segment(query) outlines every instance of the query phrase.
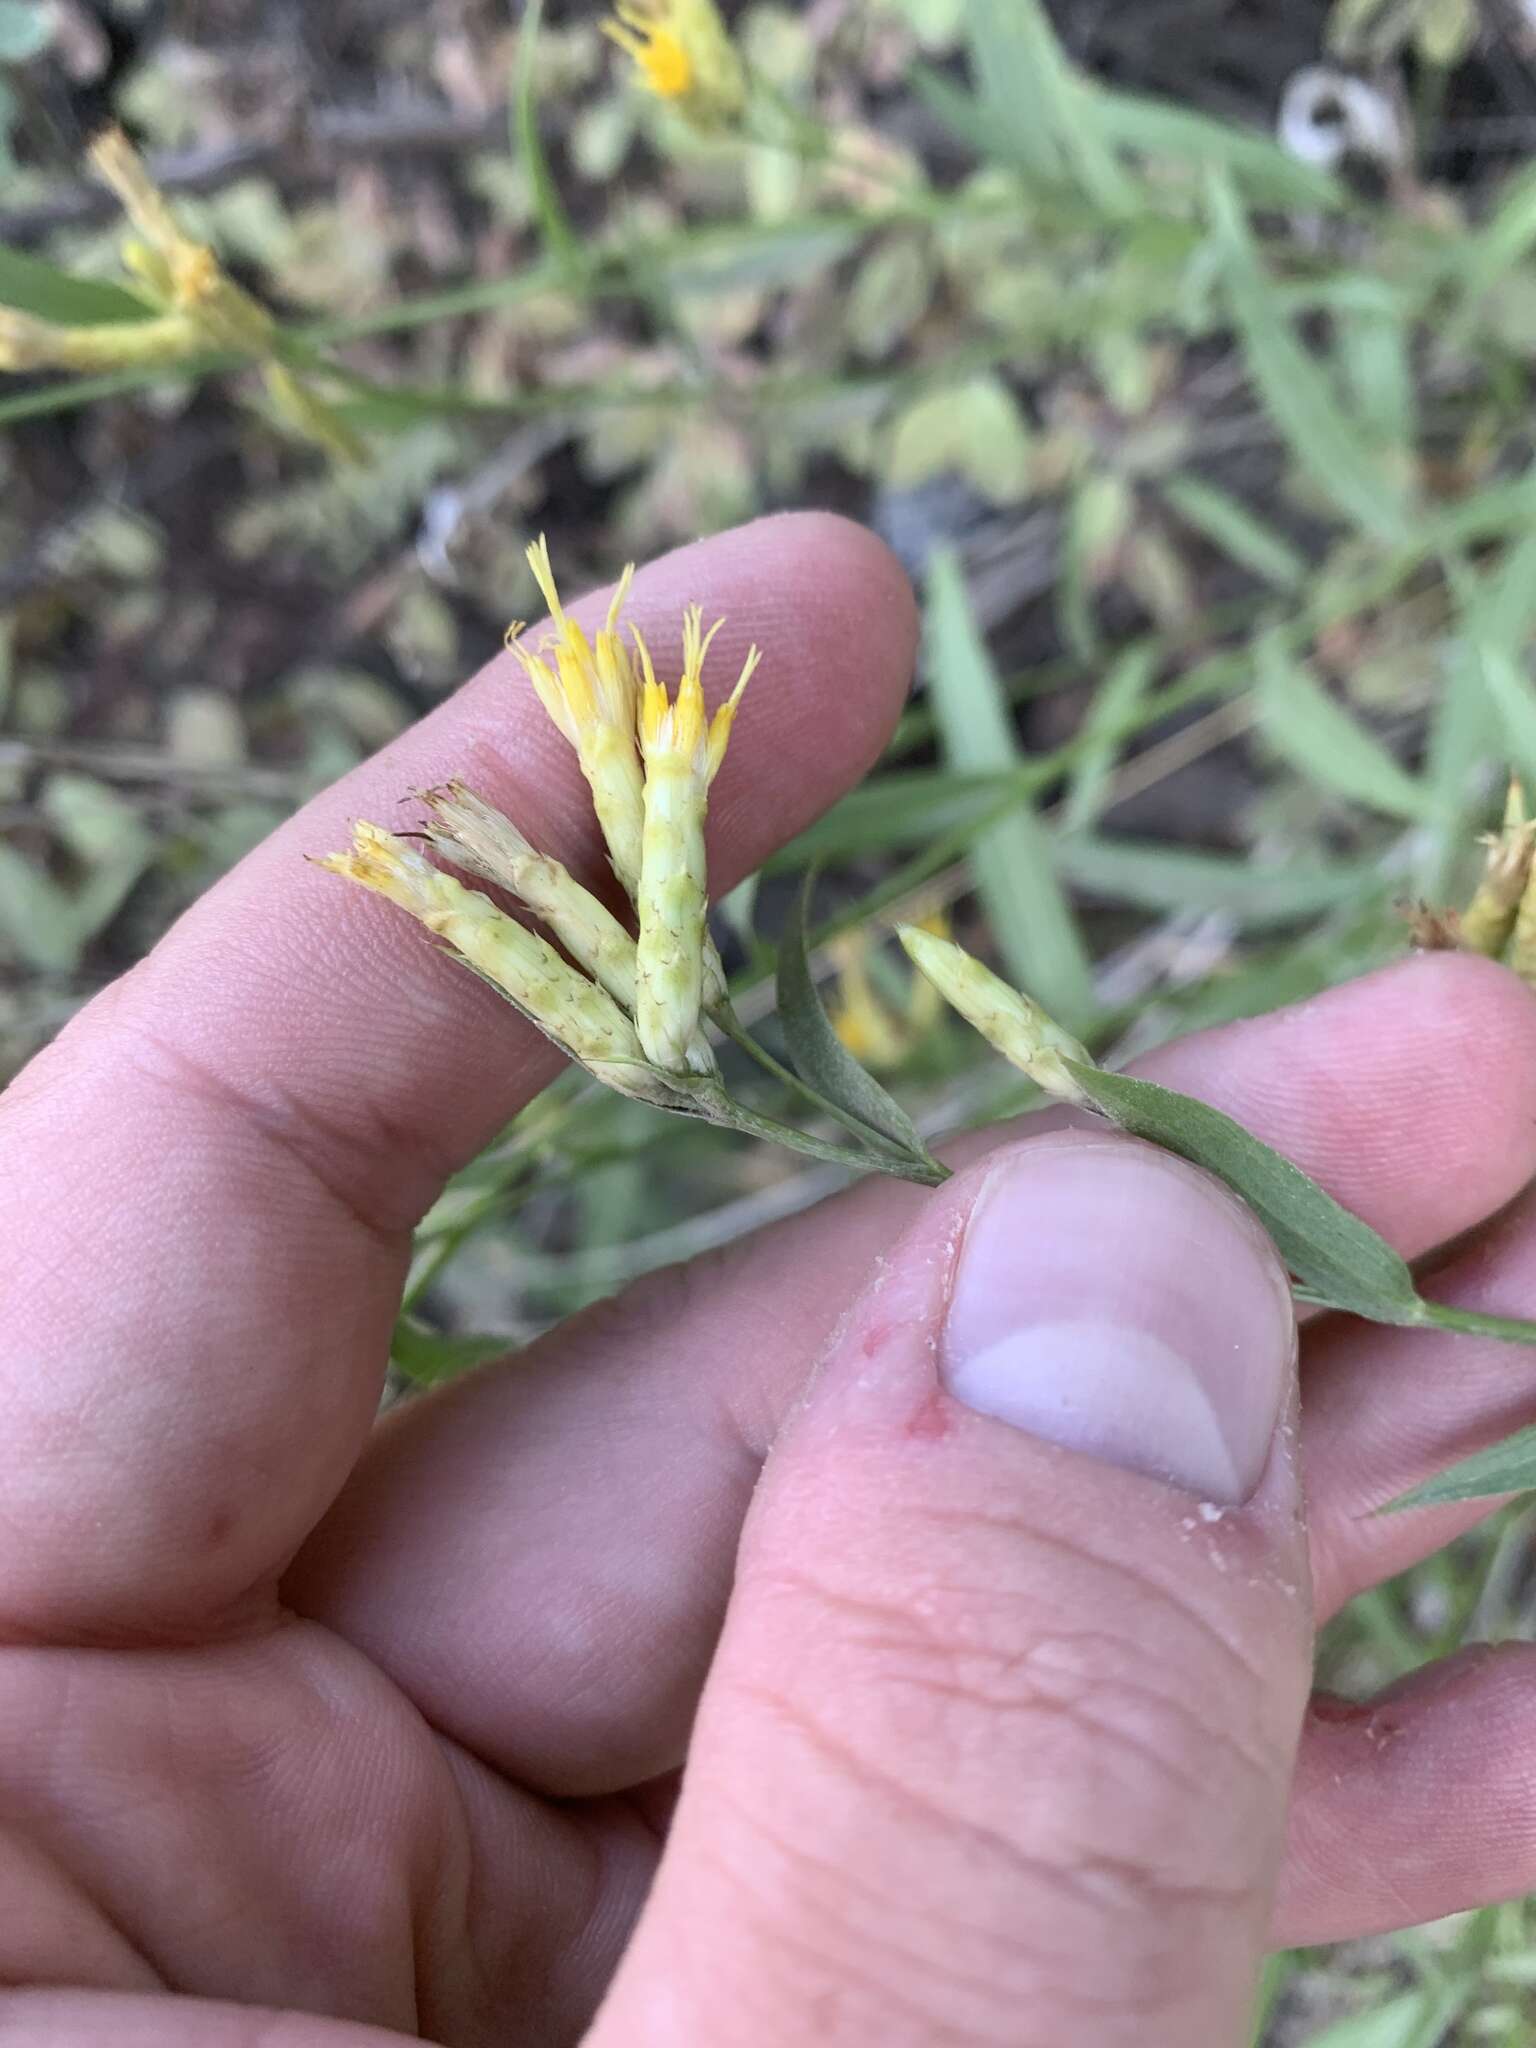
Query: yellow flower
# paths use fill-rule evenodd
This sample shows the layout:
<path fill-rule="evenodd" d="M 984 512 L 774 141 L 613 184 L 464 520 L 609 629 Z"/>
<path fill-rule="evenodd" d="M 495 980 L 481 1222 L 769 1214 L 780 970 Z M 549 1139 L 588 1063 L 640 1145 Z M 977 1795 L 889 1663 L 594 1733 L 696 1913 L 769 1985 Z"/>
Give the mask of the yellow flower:
<path fill-rule="evenodd" d="M 536 654 L 523 647 L 517 624 L 508 633 L 508 646 L 524 668 L 550 718 L 574 748 L 587 781 L 615 873 L 632 898 L 638 891 L 644 826 L 643 776 L 636 746 L 637 687 L 632 662 L 620 638 L 619 620 L 634 577 L 633 564 L 624 570 L 595 646 L 562 606 L 551 567 L 547 543 L 543 537 L 527 550 L 527 558 L 549 609 L 556 636 Z"/>
<path fill-rule="evenodd" d="M 647 90 L 675 106 L 696 127 L 709 132 L 737 122 L 746 107 L 747 87 L 745 70 L 712 0 L 616 0 L 613 18 L 603 24 L 604 32 L 632 59 Z"/>
<path fill-rule="evenodd" d="M 639 924 L 636 1024 L 649 1058 L 665 1071 L 681 1071 L 699 1026 L 701 1008 L 724 999 L 724 980 L 706 930 L 707 896 L 704 833 L 709 788 L 722 763 L 739 702 L 760 658 L 757 648 L 750 649 L 733 693 L 709 721 L 703 703 L 702 666 L 721 620 L 705 635 L 698 605 L 685 612 L 683 673 L 673 698 L 657 677 L 644 639 L 634 633 L 644 675 L 639 716 L 640 743 L 645 762 L 643 857 L 637 904 Z"/>
<path fill-rule="evenodd" d="M 868 967 L 874 948 L 869 932 L 857 931 L 838 943 L 838 981 L 836 998 L 829 1008 L 829 1019 L 841 1043 L 858 1061 L 876 1072 L 898 1068 L 931 1031 L 942 1009 L 942 1000 L 933 984 L 922 974 L 913 975 L 906 1003 L 899 1008 L 876 989 Z M 922 920 L 920 930 L 948 939 L 949 919 L 941 912 Z"/>
<path fill-rule="evenodd" d="M 351 850 L 323 859 L 317 864 L 397 904 L 444 941 L 452 955 L 486 978 L 557 1045 L 618 1091 L 668 1106 L 677 1100 L 647 1062 L 634 1026 L 610 995 L 581 974 L 543 939 L 497 909 L 488 898 L 437 870 L 415 846 L 366 821 L 356 822 Z"/>
<path fill-rule="evenodd" d="M 1048 1094 L 1079 1104 L 1089 1100 L 1063 1063 L 1068 1060 L 1092 1067 L 1094 1063 L 1086 1049 L 1051 1019 L 1035 1002 L 1014 990 L 955 943 L 908 924 L 897 929 L 899 940 L 918 969 L 984 1038 Z"/>
<path fill-rule="evenodd" d="M 632 1016 L 636 1001 L 636 940 L 600 899 L 587 890 L 557 859 L 539 853 L 511 821 L 458 780 L 422 795 L 429 814 L 426 834 L 439 852 L 457 865 L 516 895 L 551 931 L 573 960 Z M 692 1073 L 714 1076 L 719 1068 L 706 1039 L 699 1033 L 688 1049 L 687 1066 Z"/>
<path fill-rule="evenodd" d="M 186 315 L 198 332 L 200 344 L 252 355 L 266 355 L 275 338 L 275 322 L 263 306 L 224 274 L 212 249 L 187 235 L 122 130 L 111 127 L 98 138 L 89 152 L 92 165 L 120 202 L 137 237 L 123 248 L 123 262 L 161 308 Z"/>
<path fill-rule="evenodd" d="M 901 1023 L 875 989 L 868 970 L 869 936 L 860 932 L 839 943 L 837 995 L 828 1008 L 829 1020 L 840 1042 L 863 1066 L 879 1072 L 900 1066 L 910 1048 Z M 919 978 L 918 985 L 926 989 L 929 985 Z"/>
<path fill-rule="evenodd" d="M 78 374 L 170 364 L 215 351 L 258 361 L 275 412 L 285 423 L 338 458 L 357 461 L 366 451 L 339 415 L 278 357 L 279 328 L 270 313 L 222 270 L 213 251 L 187 234 L 125 135 L 114 127 L 99 137 L 89 153 L 93 166 L 121 203 L 136 236 L 123 247 L 123 261 L 156 315 L 75 327 L 0 308 L 0 370 L 22 372 L 53 368 Z"/>
<path fill-rule="evenodd" d="M 1517 917 L 1526 923 L 1525 948 L 1528 953 L 1534 917 L 1524 907 L 1536 844 L 1536 825 L 1527 816 L 1523 788 L 1518 779 L 1511 779 L 1502 829 L 1482 841 L 1487 850 L 1484 872 L 1474 896 L 1459 919 L 1458 936 L 1463 948 L 1498 959 L 1517 927 Z"/>

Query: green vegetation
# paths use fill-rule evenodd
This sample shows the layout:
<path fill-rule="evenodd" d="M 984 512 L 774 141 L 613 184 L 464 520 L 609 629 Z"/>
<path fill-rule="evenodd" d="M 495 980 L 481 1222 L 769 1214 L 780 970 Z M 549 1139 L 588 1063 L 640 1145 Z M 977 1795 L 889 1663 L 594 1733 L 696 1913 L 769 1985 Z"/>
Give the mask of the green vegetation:
<path fill-rule="evenodd" d="M 1513 147 L 1450 173 L 1437 124 L 1491 34 L 1473 0 L 1337 0 L 1332 49 L 1412 79 L 1373 146 L 1329 168 L 1272 139 L 1275 88 L 1248 121 L 1103 80 L 1076 63 L 1035 0 L 893 0 L 812 12 L 756 2 L 728 13 L 751 83 L 741 119 L 703 132 L 637 86 L 587 10 L 463 9 L 378 32 L 367 58 L 415 98 L 328 116 L 277 59 L 265 89 L 310 108 L 289 136 L 253 121 L 213 38 L 201 87 L 187 90 L 187 47 L 150 48 L 117 93 L 190 228 L 276 317 L 271 359 L 322 407 L 324 430 L 229 348 L 0 384 L 0 1066 L 9 1072 L 280 817 L 439 698 L 536 602 L 521 548 L 545 524 L 590 578 L 766 507 L 827 501 L 871 518 L 903 552 L 926 596 L 924 681 L 878 771 L 719 911 L 741 1017 L 765 1016 L 791 877 L 821 867 L 810 953 L 834 1015 L 929 1135 L 1023 1107 L 1028 1086 L 915 994 L 889 926 L 936 913 L 1107 1056 L 1315 992 L 1403 949 L 1403 902 L 1464 902 L 1510 759 L 1536 779 L 1536 492 L 1530 387 L 1536 341 L 1536 180 Z M 394 1351 L 396 1393 L 469 1367 L 626 1279 L 810 1203 L 838 1173 L 653 1115 L 568 1075 L 462 1175 L 423 1223 Z M 1276 1958 L 1255 2039 L 1279 2048 L 1536 2045 L 1536 1906 L 1526 1902 L 1341 1951 Z M 68 156 L 46 94 L 45 11 L 0 4 L 0 255 L 0 310 L 130 336 L 152 311 L 118 263 L 119 223 Z M 1324 1682 L 1370 1690 L 1464 1640 L 1530 1632 L 1532 1509 L 1520 1507 L 1344 1613 L 1323 1644 Z"/>

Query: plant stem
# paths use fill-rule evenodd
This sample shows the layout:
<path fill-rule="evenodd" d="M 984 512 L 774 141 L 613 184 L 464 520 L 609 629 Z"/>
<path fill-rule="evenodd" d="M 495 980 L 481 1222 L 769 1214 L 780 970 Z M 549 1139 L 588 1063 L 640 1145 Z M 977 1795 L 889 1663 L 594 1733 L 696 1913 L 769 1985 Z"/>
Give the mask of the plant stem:
<path fill-rule="evenodd" d="M 856 1152 L 847 1147 L 823 1140 L 750 1109 L 733 1099 L 723 1097 L 718 1106 L 705 1110 L 709 1122 L 753 1136 L 854 1172 L 874 1171 L 921 1185 L 936 1186 L 948 1177 L 948 1171 L 934 1162 L 931 1168 L 912 1154 L 866 1150 Z"/>
<path fill-rule="evenodd" d="M 866 1147 L 877 1147 L 904 1165 L 915 1160 L 929 1171 L 922 1177 L 935 1186 L 950 1175 L 934 1159 L 919 1157 L 899 1146 L 823 1094 L 768 1051 L 742 1025 L 727 1001 L 710 1010 L 710 1018 L 725 1036 L 761 1068 L 846 1129 Z M 930 1178 L 935 1171 L 939 1178 Z"/>
<path fill-rule="evenodd" d="M 1508 1318 L 1455 1307 L 1451 1305 L 1425 1301 L 1425 1322 L 1428 1326 L 1452 1332 L 1483 1335 L 1510 1342 L 1536 1346 L 1536 1322 L 1517 1318 Z"/>

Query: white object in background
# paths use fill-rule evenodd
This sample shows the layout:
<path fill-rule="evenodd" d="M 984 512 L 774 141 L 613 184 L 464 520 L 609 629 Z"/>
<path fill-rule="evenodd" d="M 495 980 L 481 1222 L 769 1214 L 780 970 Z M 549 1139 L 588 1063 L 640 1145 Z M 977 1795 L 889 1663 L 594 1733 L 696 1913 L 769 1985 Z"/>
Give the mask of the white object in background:
<path fill-rule="evenodd" d="M 1276 131 L 1283 146 L 1297 159 L 1327 171 L 1335 170 L 1347 156 L 1371 160 L 1393 168 L 1403 168 L 1409 160 L 1409 141 L 1397 105 L 1388 94 L 1350 73 L 1327 66 L 1307 66 L 1293 74 L 1283 93 Z M 1536 0 L 1524 0 L 1528 8 L 1536 12 Z"/>

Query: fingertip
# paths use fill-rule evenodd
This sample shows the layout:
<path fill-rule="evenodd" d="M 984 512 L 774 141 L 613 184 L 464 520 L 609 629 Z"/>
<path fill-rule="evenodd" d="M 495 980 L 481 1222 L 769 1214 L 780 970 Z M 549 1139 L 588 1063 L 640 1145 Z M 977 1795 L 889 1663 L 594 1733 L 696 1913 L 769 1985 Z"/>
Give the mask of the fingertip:
<path fill-rule="evenodd" d="M 1536 1000 L 1507 970 L 1475 956 L 1448 953 L 1411 956 L 1289 1007 L 1171 1044 L 1147 1064 L 1156 1079 L 1221 1107 L 1301 1166 L 1411 1257 L 1448 1241 L 1509 1202 L 1536 1172 Z"/>
<path fill-rule="evenodd" d="M 1443 1141 L 1437 1171 L 1444 1197 L 1456 1212 L 1482 1215 L 1512 1199 L 1536 1173 L 1536 995 L 1507 968 L 1479 956 L 1448 952 L 1416 955 L 1365 979 L 1358 988 L 1392 1023 L 1397 1039 L 1416 1059 L 1419 1080 L 1404 1091 L 1398 1108 L 1418 1129 Z"/>
<path fill-rule="evenodd" d="M 732 553 L 750 554 L 762 567 L 768 587 L 759 591 L 759 613 L 769 625 L 780 626 L 779 644 L 794 648 L 818 677 L 821 715 L 830 722 L 849 721 L 877 727 L 882 746 L 910 688 L 918 643 L 919 617 L 916 596 L 904 568 L 883 541 L 869 529 L 839 514 L 814 511 L 771 514 L 730 535 Z"/>
<path fill-rule="evenodd" d="M 742 634 L 761 645 L 763 660 L 744 697 L 736 735 L 712 803 L 711 833 L 765 853 L 776 837 L 800 829 L 877 762 L 908 696 L 918 644 L 918 607 L 910 582 L 896 557 L 874 533 L 837 514 L 806 512 L 771 515 L 708 543 L 711 587 L 730 610 L 720 674 L 733 673 Z M 775 800 L 778 835 L 764 834 L 764 794 Z"/>

